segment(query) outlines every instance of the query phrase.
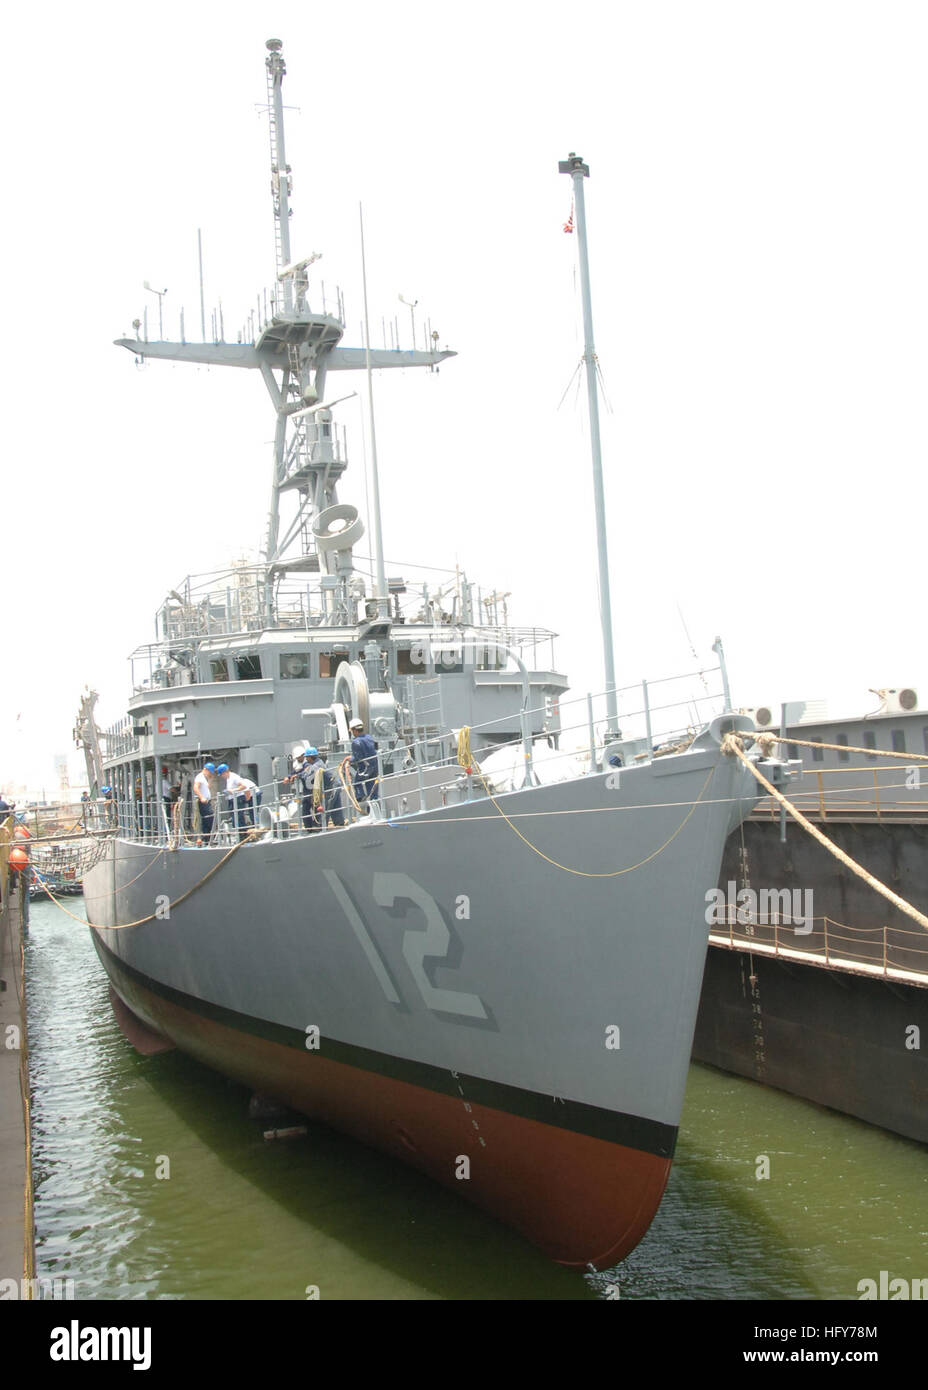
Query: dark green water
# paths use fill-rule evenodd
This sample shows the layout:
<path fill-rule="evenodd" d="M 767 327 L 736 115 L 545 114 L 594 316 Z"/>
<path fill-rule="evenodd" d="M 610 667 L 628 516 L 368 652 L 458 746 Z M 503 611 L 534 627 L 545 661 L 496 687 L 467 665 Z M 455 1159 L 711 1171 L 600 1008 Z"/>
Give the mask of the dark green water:
<path fill-rule="evenodd" d="M 857 1282 L 885 1271 L 910 1279 L 928 1277 L 928 1152 L 922 1147 L 774 1091 L 693 1065 L 676 1159 L 665 1200 L 647 1237 L 623 1264 L 607 1274 L 586 1277 L 551 1265 L 516 1235 L 406 1168 L 322 1128 L 294 1141 L 265 1142 L 263 1123 L 247 1118 L 248 1092 L 176 1053 L 142 1059 L 124 1040 L 109 1010 L 107 983 L 86 930 L 45 901 L 33 905 L 26 953 L 33 1105 L 37 1275 L 74 1279 L 77 1299 L 304 1299 L 312 1285 L 323 1299 L 592 1299 L 831 1299 L 858 1298 Z M 770 1158 L 770 1179 L 756 1178 L 758 1156 Z M 80 898 L 67 905 L 81 915 Z"/>

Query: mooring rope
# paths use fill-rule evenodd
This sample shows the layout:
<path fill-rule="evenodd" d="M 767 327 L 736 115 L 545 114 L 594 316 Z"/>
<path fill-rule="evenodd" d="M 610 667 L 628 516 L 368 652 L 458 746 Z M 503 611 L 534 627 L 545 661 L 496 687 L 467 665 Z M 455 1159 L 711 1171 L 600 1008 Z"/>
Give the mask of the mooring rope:
<path fill-rule="evenodd" d="M 171 911 L 182 903 L 198 890 L 215 874 L 249 841 L 264 832 L 258 828 L 253 828 L 218 861 L 201 879 L 174 901 L 167 904 L 166 908 L 157 910 L 150 915 L 132 922 L 118 923 L 105 927 L 80 918 L 68 911 L 45 884 L 40 881 L 39 885 L 60 910 L 83 926 L 89 925 L 99 930 L 114 930 L 140 926 L 155 920 L 167 920 Z"/>
<path fill-rule="evenodd" d="M 723 752 L 735 755 L 775 800 L 786 809 L 809 834 L 818 841 L 838 860 L 900 910 L 928 930 L 928 917 L 890 889 L 839 847 L 805 817 L 759 770 L 744 753 L 741 739 L 733 733 L 725 734 L 722 744 Z"/>
<path fill-rule="evenodd" d="M 483 785 L 488 799 L 503 819 L 528 848 L 548 863 L 567 873 L 588 878 L 612 878 L 631 872 L 643 866 L 659 856 L 681 832 L 702 800 L 718 768 L 717 763 L 712 766 L 696 799 L 692 803 L 680 824 L 658 849 L 637 863 L 617 870 L 596 872 L 580 870 L 563 864 L 547 855 L 528 839 L 505 813 L 490 791 L 489 786 L 478 764 L 473 759 L 470 743 L 470 726 L 463 726 L 458 735 L 458 762 L 468 775 L 475 770 Z"/>
<path fill-rule="evenodd" d="M 758 742 L 767 741 L 804 747 L 826 749 L 849 753 L 859 753 L 873 758 L 880 757 L 896 758 L 912 763 L 913 761 L 928 762 L 928 754 L 905 753 L 879 749 L 804 740 L 789 736 L 782 737 L 770 731 L 764 730 L 755 735 Z"/>

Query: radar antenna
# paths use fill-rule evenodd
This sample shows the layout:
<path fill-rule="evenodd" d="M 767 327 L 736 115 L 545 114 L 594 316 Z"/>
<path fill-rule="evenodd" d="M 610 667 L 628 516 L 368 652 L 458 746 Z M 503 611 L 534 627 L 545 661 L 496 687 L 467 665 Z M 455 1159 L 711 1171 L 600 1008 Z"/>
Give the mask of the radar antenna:
<path fill-rule="evenodd" d="M 160 307 L 164 292 L 146 283 L 146 289 L 159 296 L 159 341 L 149 341 L 148 334 L 116 340 L 140 361 L 151 358 L 257 370 L 263 380 L 276 415 L 271 472 L 271 493 L 263 555 L 268 579 L 290 570 L 311 572 L 324 567 L 337 581 L 345 613 L 353 574 L 345 526 L 337 547 L 327 533 L 324 517 L 335 507 L 343 523 L 345 506 L 338 501 L 338 483 L 348 464 L 342 436 L 333 422 L 325 391 L 326 372 L 426 366 L 431 369 L 454 353 L 433 342 L 427 350 L 372 350 L 367 340 L 362 348 L 341 347 L 345 316 L 341 294 L 330 313 L 323 288 L 321 311 L 308 303 L 309 267 L 320 258 L 318 252 L 293 261 L 289 234 L 291 175 L 284 143 L 282 84 L 286 69 L 280 39 L 267 39 L 266 67 L 275 243 L 276 288 L 269 309 L 259 310 L 253 341 L 225 342 L 221 321 L 213 342 L 190 343 L 181 332 L 181 342 L 164 341 Z M 388 597 L 380 536 L 379 497 L 376 502 L 377 597 L 381 614 L 386 612 Z M 295 515 L 282 527 L 279 507 L 283 496 L 293 500 Z"/>

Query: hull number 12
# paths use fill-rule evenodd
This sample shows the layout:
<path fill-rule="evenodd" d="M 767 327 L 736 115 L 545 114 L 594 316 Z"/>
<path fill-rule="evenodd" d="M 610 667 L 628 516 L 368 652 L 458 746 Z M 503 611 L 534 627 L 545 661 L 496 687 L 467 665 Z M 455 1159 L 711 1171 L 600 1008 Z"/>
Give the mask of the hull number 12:
<path fill-rule="evenodd" d="M 374 872 L 372 894 L 376 904 L 382 908 L 393 909 L 399 904 L 411 904 L 423 915 L 425 927 L 408 928 L 403 934 L 402 951 L 406 965 L 424 1003 L 430 1011 L 483 1020 L 489 1016 L 478 995 L 438 987 L 431 982 L 424 961 L 445 961 L 451 942 L 451 936 L 439 906 L 428 892 L 405 872 Z M 394 1004 L 401 1004 L 402 1000 L 372 935 L 336 872 L 327 868 L 323 874 L 357 938 L 386 998 Z M 401 906 L 399 910 L 405 917 L 409 908 Z"/>

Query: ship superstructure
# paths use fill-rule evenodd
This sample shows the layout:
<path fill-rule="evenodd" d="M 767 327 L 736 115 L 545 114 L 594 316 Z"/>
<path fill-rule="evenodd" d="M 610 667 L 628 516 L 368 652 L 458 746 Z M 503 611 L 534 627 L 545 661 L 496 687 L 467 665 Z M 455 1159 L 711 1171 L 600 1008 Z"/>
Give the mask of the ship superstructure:
<path fill-rule="evenodd" d="M 568 683 L 554 666 L 553 632 L 509 626 L 505 597 L 483 592 L 459 572 L 421 577 L 385 574 L 374 459 L 374 556 L 357 558 L 365 530 L 357 508 L 338 496 L 348 462 L 346 437 L 323 398 L 329 373 L 419 367 L 431 369 L 454 354 L 449 349 L 411 350 L 342 347 L 343 317 L 310 307 L 310 257 L 291 261 L 289 201 L 293 185 L 284 145 L 282 82 L 286 70 L 279 41 L 270 39 L 266 58 L 277 288 L 254 324 L 254 341 L 193 343 L 129 338 L 116 340 L 140 359 L 180 361 L 256 371 L 266 386 L 275 416 L 270 501 L 262 561 L 233 564 L 227 571 L 189 576 L 171 590 L 156 617 L 157 640 L 133 653 L 129 718 L 107 734 L 108 775 L 122 804 L 143 803 L 140 819 L 150 834 L 148 808 L 157 807 L 162 781 L 193 772 L 205 749 L 222 754 L 232 767 L 262 785 L 271 783 L 295 742 L 324 747 L 346 742 L 348 720 L 360 716 L 379 742 L 383 773 L 442 758 L 451 750 L 448 729 L 492 725 L 474 736 L 475 751 L 526 734 L 558 735 L 558 700 Z"/>

